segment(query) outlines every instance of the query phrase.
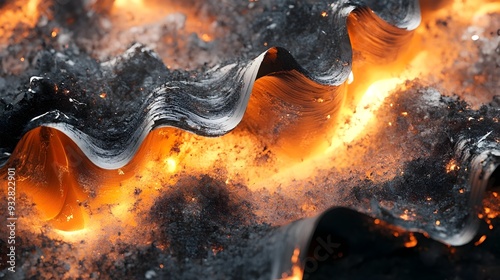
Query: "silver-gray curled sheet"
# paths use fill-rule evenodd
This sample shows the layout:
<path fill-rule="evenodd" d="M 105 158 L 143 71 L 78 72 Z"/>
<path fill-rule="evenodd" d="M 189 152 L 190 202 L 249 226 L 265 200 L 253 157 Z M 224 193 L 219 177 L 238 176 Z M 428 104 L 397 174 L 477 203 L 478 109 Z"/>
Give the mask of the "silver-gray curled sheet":
<path fill-rule="evenodd" d="M 270 3 L 273 8 L 266 12 L 253 15 L 252 21 L 239 26 L 243 44 L 249 47 L 237 52 L 239 56 L 223 62 L 210 69 L 201 68 L 190 72 L 177 70 L 169 71 L 158 56 L 145 46 L 134 45 L 124 54 L 109 61 L 100 63 L 83 53 L 76 54 L 70 49 L 65 51 L 43 50 L 39 52 L 36 65 L 19 77 L 9 77 L 9 82 L 18 85 L 2 91 L 2 105 L 0 109 L 0 132 L 9 132 L 9 136 L 0 139 L 0 150 L 4 155 L 4 162 L 19 140 L 27 131 L 39 126 L 48 126 L 58 129 L 74 140 L 92 162 L 103 168 L 118 168 L 129 162 L 148 133 L 156 127 L 172 126 L 204 136 L 218 136 L 228 133 L 240 123 L 246 110 L 255 80 L 264 76 L 295 70 L 303 75 L 314 84 L 331 86 L 334 93 L 341 96 L 345 94 L 344 84 L 351 70 L 352 60 L 352 51 L 346 25 L 347 16 L 351 13 L 358 13 L 368 21 L 378 22 L 372 26 L 382 38 L 374 39 L 367 36 L 367 51 L 379 56 L 398 49 L 408 38 L 409 31 L 417 27 L 420 21 L 418 0 L 399 1 L 305 1 L 296 3 L 292 1 L 278 1 Z M 88 93 L 106 91 L 108 103 L 98 102 L 99 97 Z M 331 104 L 325 110 L 336 110 L 336 104 Z M 311 98 L 306 94 L 298 98 L 305 100 Z M 262 51 L 265 42 L 271 48 Z M 320 15 L 325 10 L 329 15 L 325 17 Z M 273 18 L 271 27 L 267 20 Z M 88 74 L 87 69 L 92 69 L 92 74 Z M 279 100 L 288 96 L 277 96 Z"/>

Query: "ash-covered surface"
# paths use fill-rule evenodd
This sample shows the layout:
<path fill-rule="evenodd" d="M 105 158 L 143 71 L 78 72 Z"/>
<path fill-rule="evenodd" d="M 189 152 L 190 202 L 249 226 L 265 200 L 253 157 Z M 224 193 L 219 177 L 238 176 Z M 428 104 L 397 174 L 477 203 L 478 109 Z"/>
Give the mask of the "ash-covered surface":
<path fill-rule="evenodd" d="M 382 129 L 372 130 L 362 139 L 347 148 L 358 158 L 360 149 L 366 152 L 361 156 L 366 166 L 351 166 L 349 170 L 334 167 L 320 169 L 315 177 L 270 191 L 250 191 L 245 185 L 231 186 L 216 176 L 187 174 L 158 197 L 150 211 L 137 214 L 144 240 L 132 239 L 120 232 L 113 233 L 113 241 L 103 232 L 101 241 L 63 242 L 49 233 L 54 229 L 43 227 L 38 231 L 22 228 L 18 231 L 18 271 L 14 275 L 5 270 L 0 273 L 7 279 L 67 278 L 122 279 L 126 278 L 213 279 L 270 279 L 275 262 L 290 262 L 291 255 L 277 255 L 277 247 L 305 245 L 285 242 L 277 223 L 264 223 L 261 215 L 272 221 L 276 220 L 289 222 L 314 213 L 320 213 L 333 205 L 348 206 L 394 224 L 427 230 L 434 238 L 443 239 L 464 229 L 466 218 L 474 214 L 467 201 L 471 190 L 468 184 L 467 162 L 461 162 L 454 150 L 459 136 L 478 141 L 488 134 L 484 141 L 499 142 L 499 108 L 498 97 L 476 111 L 459 99 L 442 96 L 441 91 L 416 82 L 389 98 L 377 115 L 377 122 L 384 124 Z M 169 80 L 197 80 L 207 67 L 202 67 L 193 72 L 168 70 L 152 52 L 137 49 L 109 69 L 103 66 L 77 37 L 88 38 L 86 28 L 75 28 L 68 46 L 52 39 L 49 35 L 54 26 L 66 26 L 68 17 L 62 16 L 54 22 L 36 27 L 32 36 L 39 44 L 22 41 L 19 46 L 5 49 L 0 82 L 5 112 L 15 115 L 16 108 L 11 103 L 25 106 L 27 116 L 18 109 L 17 117 L 26 121 L 55 106 L 62 113 L 74 114 L 68 119 L 57 112 L 47 116 L 78 126 L 137 121 L 121 109 L 139 108 L 149 91 Z M 359 235 L 342 237 L 344 251 L 319 264 L 318 269 L 306 269 L 308 279 L 354 278 L 363 279 L 375 277 L 384 279 L 415 278 L 495 278 L 499 270 L 498 217 L 483 222 L 473 243 L 485 234 L 486 238 L 481 244 L 470 243 L 462 247 L 449 247 L 416 233 L 417 245 L 406 249 L 399 239 L 392 239 L 384 223 L 376 230 L 373 218 L 345 212 L 338 217 L 344 224 L 334 226 L 329 230 L 354 228 Z M 271 41 L 285 23 L 292 18 L 279 13 L 279 9 L 292 10 L 301 17 L 319 12 L 323 6 L 311 6 L 280 1 L 276 6 L 257 1 L 251 9 L 246 1 L 230 6 L 230 12 L 221 15 L 231 30 L 241 30 L 202 46 L 216 49 L 220 45 L 235 46 L 228 54 L 230 61 L 251 59 L 266 49 L 264 43 Z M 50 80 L 35 80 L 32 89 L 50 93 L 41 97 L 27 90 L 29 77 L 40 75 L 50 76 Z M 8 58 L 22 53 L 26 58 L 23 68 L 6 67 Z M 19 198 L 21 216 L 30 217 L 34 209 L 25 198 Z M 90 22 L 86 13 L 74 8 L 77 14 L 69 17 L 81 19 L 80 27 Z M 253 25 L 251 32 L 246 29 L 246 17 L 256 17 L 253 13 L 263 15 Z M 1 257 L 6 256 L 3 237 L 7 235 L 3 226 L 0 235 Z M 485 74 L 486 85 L 494 93 L 494 77 Z M 234 34 L 254 33 L 249 44 L 245 36 L 234 42 Z M 3 140 L 10 151 L 18 139 L 14 137 Z M 111 135 L 131 133 L 110 125 Z M 362 245 L 367 239 L 371 245 L 383 244 L 364 251 Z M 11 126 L 8 131 L 24 133 L 23 127 Z M 287 47 L 293 50 L 295 41 L 284 38 Z M 466 71 L 462 75 L 474 82 L 473 74 Z M 281 19 L 276 26 L 265 17 L 273 18 Z M 234 17 L 232 13 L 246 11 L 243 17 Z M 6 216 L 6 207 L 1 207 L 0 217 Z M 488 58 L 494 57 L 491 51 L 481 54 Z M 297 29 L 305 34 L 311 30 L 305 27 Z M 493 67 L 491 60 L 483 60 L 487 67 Z M 348 250 L 353 247 L 358 248 L 355 254 Z M 451 168 L 453 159 L 459 168 Z M 64 11 L 65 7 L 56 7 L 56 11 Z M 498 198 L 491 198 L 494 204 L 498 204 Z"/>
<path fill-rule="evenodd" d="M 469 139 L 474 143 L 470 153 L 479 153 L 479 143 L 484 142 L 497 143 L 500 139 L 500 112 L 496 99 L 477 110 L 472 110 L 468 104 L 455 97 L 445 97 L 432 88 L 418 86 L 417 84 L 388 98 L 385 107 L 376 114 L 387 126 L 374 137 L 385 140 L 388 150 L 393 149 L 407 155 L 405 163 L 397 169 L 399 173 L 393 180 L 380 184 L 371 184 L 369 177 L 362 185 L 353 189 L 353 193 L 357 200 L 371 200 L 373 204 L 379 204 L 378 209 L 372 209 L 386 220 L 399 219 L 408 228 L 423 228 L 436 238 L 446 239 L 468 226 L 469 215 L 475 216 L 475 211 L 469 198 L 472 191 L 470 180 L 471 163 L 461 159 L 456 147 L 461 139 Z"/>
<path fill-rule="evenodd" d="M 248 201 L 238 201 L 240 197 L 235 197 L 226 187 L 225 183 L 206 176 L 199 178 L 182 178 L 171 192 L 159 198 L 151 210 L 151 223 L 159 223 L 159 241 L 164 244 L 168 244 L 169 251 L 180 259 L 191 258 L 200 259 L 210 248 L 215 252 L 225 249 L 219 246 L 223 243 L 220 239 L 227 239 L 235 229 L 247 223 L 254 223 L 256 219 L 251 217 L 252 209 Z"/>
<path fill-rule="evenodd" d="M 435 88 L 422 86 L 419 81 L 406 83 L 405 89 L 399 90 L 385 100 L 382 106 L 377 112 L 373 127 L 368 127 L 365 135 L 347 147 L 345 159 L 338 155 L 348 167 L 332 166 L 324 169 L 320 167 L 317 174 L 305 182 L 294 183 L 290 196 L 301 197 L 296 203 L 300 205 L 314 205 L 320 211 L 325 210 L 332 205 L 338 205 L 350 207 L 407 228 L 423 229 L 436 239 L 452 243 L 455 235 L 459 236 L 474 226 L 477 208 L 482 197 L 473 196 L 476 188 L 482 188 L 471 182 L 471 171 L 473 167 L 470 158 L 462 159 L 461 152 L 456 149 L 461 139 L 469 139 L 471 144 L 467 152 L 477 155 L 483 151 L 479 144 L 491 143 L 497 149 L 490 157 L 498 163 L 498 143 L 500 139 L 500 110 L 496 98 L 476 111 L 471 109 L 469 105 L 457 97 L 442 96 Z"/>
<path fill-rule="evenodd" d="M 138 146 L 150 130 L 159 126 L 174 126 L 203 135 L 216 136 L 224 134 L 235 128 L 243 116 L 255 77 L 285 70 L 296 69 L 312 80 L 322 84 L 337 86 L 343 83 L 349 75 L 352 57 L 345 19 L 353 9 L 375 5 L 369 1 L 342 1 L 333 5 L 327 2 L 309 2 L 279 1 L 266 3 L 241 1 L 229 6 L 212 0 L 196 8 L 217 19 L 217 26 L 222 26 L 227 36 L 206 46 L 218 53 L 231 46 L 234 51 L 216 63 L 199 65 L 194 71 L 178 70 L 170 71 L 155 53 L 138 46 L 127 51 L 122 58 L 110 57 L 108 62 L 97 62 L 94 53 L 100 51 L 90 42 L 107 37 L 106 29 L 101 33 L 88 31 L 99 28 L 100 17 L 107 16 L 90 9 L 85 0 L 61 4 L 57 1 L 44 5 L 50 13 L 58 14 L 54 20 L 43 21 L 28 31 L 28 40 L 17 41 L 13 37 L 2 51 L 5 57 L 23 57 L 23 63 L 14 72 L 6 61 L 2 68 L 0 119 L 0 131 L 10 131 L 9 137 L 0 139 L 0 150 L 7 158 L 21 137 L 33 127 L 50 124 L 70 135 L 80 146 L 92 150 L 86 154 L 97 163 L 107 156 L 99 150 L 110 151 L 108 157 L 112 158 Z M 378 15 L 388 22 L 375 28 L 381 29 L 380 34 L 391 34 L 394 30 L 415 28 L 419 18 L 417 1 L 404 0 L 374 7 Z M 277 55 L 273 52 L 263 62 L 255 58 L 271 47 L 279 47 Z M 186 62 L 196 49 L 186 48 L 190 53 L 179 52 Z M 366 21 L 376 21 L 373 13 L 365 13 Z M 403 18 L 393 17 L 396 5 Z M 231 41 L 231 34 L 237 34 L 241 40 Z M 379 43 L 390 49 L 392 44 L 381 41 Z M 166 27 L 165 36 L 175 36 Z M 124 155 L 125 161 L 132 156 Z M 242 18 L 233 15 L 244 14 Z"/>
<path fill-rule="evenodd" d="M 118 231 L 112 243 L 105 238 L 96 242 L 81 241 L 72 243 L 57 240 L 44 234 L 23 231 L 19 233 L 19 269 L 14 276 L 19 278 L 46 278 L 70 275 L 76 270 L 81 278 L 118 279 L 128 278 L 213 279 L 270 279 L 278 262 L 290 263 L 290 255 L 280 254 L 281 250 L 305 247 L 314 253 L 317 243 L 307 243 L 319 236 L 335 236 L 342 247 L 328 258 L 317 257 L 316 263 L 304 262 L 307 279 L 331 279 L 332 275 L 346 279 L 360 279 L 372 274 L 382 279 L 415 278 L 467 277 L 476 274 L 485 279 L 493 277 L 500 266 L 498 241 L 498 217 L 482 221 L 479 231 L 470 244 L 460 247 L 449 247 L 430 238 L 444 239 L 464 229 L 464 218 L 475 213 L 468 205 L 469 188 L 465 168 L 455 156 L 454 141 L 456 134 L 478 140 L 490 131 L 487 141 L 499 142 L 499 112 L 496 101 L 477 110 L 469 109 L 467 104 L 456 98 L 442 96 L 434 89 L 422 86 L 417 82 L 398 92 L 388 99 L 378 114 L 379 119 L 393 124 L 362 140 L 370 139 L 376 145 L 386 146 L 379 150 L 380 158 L 372 158 L 369 152 L 364 156 L 373 162 L 365 168 L 387 164 L 394 168 L 389 151 L 396 149 L 406 155 L 391 180 L 381 180 L 361 167 L 353 167 L 347 177 L 335 169 L 319 171 L 314 180 L 321 181 L 306 190 L 298 188 L 296 192 L 305 192 L 302 196 L 292 198 L 279 192 L 251 191 L 245 186 L 228 184 L 216 177 L 183 174 L 176 184 L 169 186 L 157 197 L 151 210 L 137 215 L 144 240 L 137 240 L 138 245 Z M 416 244 L 407 249 L 410 234 L 385 222 L 376 224 L 372 218 L 350 211 L 343 210 L 322 218 L 328 229 L 316 229 L 306 222 L 304 231 L 310 233 L 295 239 L 273 226 L 262 222 L 256 214 L 263 206 L 255 202 L 265 200 L 267 215 L 280 212 L 291 221 L 301 217 L 301 205 L 313 201 L 319 213 L 334 204 L 348 206 L 393 224 L 426 230 L 432 237 L 414 233 Z M 74 252 L 83 252 L 96 244 L 100 244 L 93 254 L 72 256 Z M 449 171 L 449 164 L 454 158 L 459 168 Z M 498 204 L 498 199 L 489 193 L 490 204 Z M 337 194 L 337 201 L 331 201 L 333 192 Z M 141 192 L 138 188 L 135 194 L 140 200 Z M 22 209 L 31 209 L 30 205 L 21 205 Z M 487 239 L 478 242 L 484 234 Z M 357 234 L 348 234 L 353 229 Z"/>

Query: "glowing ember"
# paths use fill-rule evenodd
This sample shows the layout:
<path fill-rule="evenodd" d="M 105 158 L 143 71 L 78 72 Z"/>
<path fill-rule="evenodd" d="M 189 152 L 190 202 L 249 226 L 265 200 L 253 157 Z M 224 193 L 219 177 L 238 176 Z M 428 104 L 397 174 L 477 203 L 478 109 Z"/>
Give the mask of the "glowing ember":
<path fill-rule="evenodd" d="M 404 243 L 404 246 L 407 248 L 411 248 L 417 246 L 418 242 L 414 235 L 410 233 L 408 238 L 410 239 Z"/>
<path fill-rule="evenodd" d="M 452 159 L 446 166 L 446 172 L 449 173 L 453 171 L 458 170 L 459 168 L 455 159 Z"/>
<path fill-rule="evenodd" d="M 54 29 L 51 33 L 51 37 L 54 38 L 58 35 L 59 30 L 58 29 Z"/>
<path fill-rule="evenodd" d="M 475 246 L 478 246 L 482 244 L 486 239 L 487 238 L 486 235 L 482 235 L 479 239 L 479 240 L 474 243 Z"/>
<path fill-rule="evenodd" d="M 211 36 L 208 34 L 204 33 L 203 35 L 202 33 L 201 39 L 206 42 L 209 42 L 213 40 Z"/>
<path fill-rule="evenodd" d="M 302 270 L 299 258 L 300 250 L 296 248 L 293 253 L 292 258 L 291 256 L 292 268 L 291 276 L 286 273 L 283 274 L 281 280 L 298 280 L 302 279 L 303 274 L 303 270 Z"/>

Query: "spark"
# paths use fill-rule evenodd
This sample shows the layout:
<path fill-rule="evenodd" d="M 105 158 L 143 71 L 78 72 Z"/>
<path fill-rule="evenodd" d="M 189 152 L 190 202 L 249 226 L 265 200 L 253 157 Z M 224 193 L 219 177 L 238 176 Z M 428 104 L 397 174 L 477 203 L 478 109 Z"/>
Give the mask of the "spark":
<path fill-rule="evenodd" d="M 51 37 L 54 38 L 58 35 L 57 31 L 55 28 L 51 33 Z"/>
<path fill-rule="evenodd" d="M 482 244 L 486 239 L 487 238 L 486 235 L 482 235 L 479 240 L 474 243 L 475 246 L 478 246 Z"/>
<path fill-rule="evenodd" d="M 167 166 L 167 170 L 171 173 L 175 172 L 177 165 L 176 161 L 172 158 L 167 158 L 165 161 L 165 162 Z"/>
<path fill-rule="evenodd" d="M 403 244 L 407 248 L 411 248 L 415 247 L 418 243 L 418 242 L 414 235 L 412 234 L 414 233 L 410 233 L 409 238 L 409 240 Z"/>
<path fill-rule="evenodd" d="M 391 79 L 380 80 L 370 85 L 355 109 L 355 113 L 350 120 L 349 124 L 339 130 L 329 149 L 332 150 L 343 143 L 350 143 L 360 135 L 365 129 L 368 124 L 373 118 L 377 109 L 382 105 L 386 97 L 402 83 L 402 80 L 398 78 L 389 78 Z"/>
<path fill-rule="evenodd" d="M 455 159 L 452 159 L 446 166 L 446 173 L 450 173 L 451 172 L 459 169 L 459 165 L 458 167 L 457 163 Z"/>
<path fill-rule="evenodd" d="M 208 42 L 212 41 L 212 37 L 208 34 L 204 33 L 205 34 L 202 34 L 201 38 L 204 42 Z"/>

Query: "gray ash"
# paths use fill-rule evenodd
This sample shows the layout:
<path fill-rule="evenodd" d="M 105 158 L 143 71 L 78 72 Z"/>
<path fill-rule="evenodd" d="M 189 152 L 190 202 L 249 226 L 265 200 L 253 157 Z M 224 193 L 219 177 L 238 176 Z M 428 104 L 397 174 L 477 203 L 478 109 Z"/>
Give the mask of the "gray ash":
<path fill-rule="evenodd" d="M 232 232 L 245 225 L 256 223 L 250 203 L 232 194 L 224 182 L 205 175 L 200 178 L 193 177 L 181 178 L 175 185 L 171 186 L 169 191 L 157 199 L 155 205 L 151 208 L 150 223 L 158 225 L 159 242 L 169 245 L 169 250 L 172 255 L 177 257 L 181 260 L 188 259 L 199 259 L 218 251 L 224 250 L 228 239 L 232 238 Z"/>

